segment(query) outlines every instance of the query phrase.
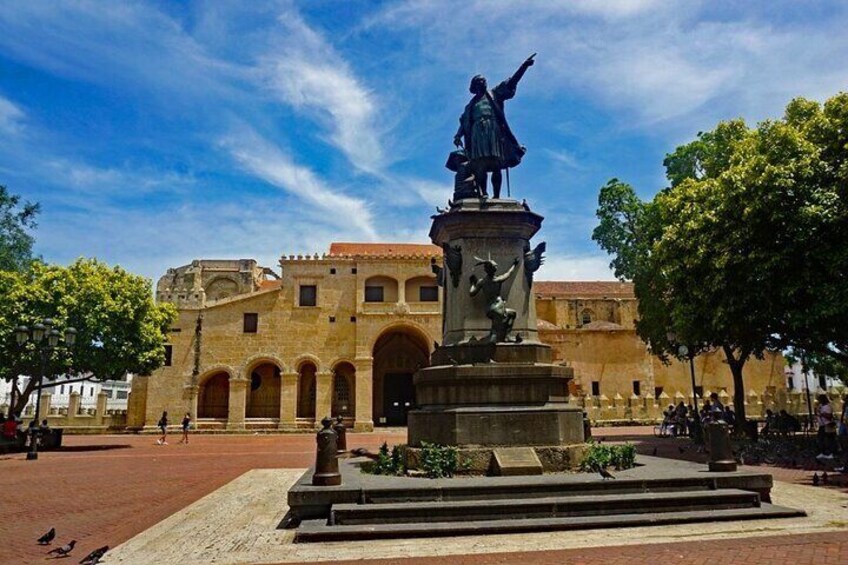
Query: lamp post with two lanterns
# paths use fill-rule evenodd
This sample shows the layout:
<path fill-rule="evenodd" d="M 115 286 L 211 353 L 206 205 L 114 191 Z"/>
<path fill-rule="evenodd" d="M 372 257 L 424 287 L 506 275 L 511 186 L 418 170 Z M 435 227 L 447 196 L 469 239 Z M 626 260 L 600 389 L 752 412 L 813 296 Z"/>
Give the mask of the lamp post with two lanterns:
<path fill-rule="evenodd" d="M 74 327 L 67 327 L 64 332 L 64 345 L 59 345 L 63 333 L 53 327 L 55 322 L 50 318 L 45 318 L 42 322 L 33 324 L 31 328 L 24 325 L 17 327 L 15 331 L 16 340 L 19 346 L 23 346 L 30 340 L 39 354 L 40 361 L 36 387 L 36 404 L 34 418 L 34 424 L 30 426 L 30 450 L 27 454 L 27 460 L 37 460 L 38 456 L 37 448 L 38 424 L 40 410 L 42 383 L 45 375 L 48 358 L 53 351 L 63 346 L 70 347 L 75 344 L 77 331 Z"/>

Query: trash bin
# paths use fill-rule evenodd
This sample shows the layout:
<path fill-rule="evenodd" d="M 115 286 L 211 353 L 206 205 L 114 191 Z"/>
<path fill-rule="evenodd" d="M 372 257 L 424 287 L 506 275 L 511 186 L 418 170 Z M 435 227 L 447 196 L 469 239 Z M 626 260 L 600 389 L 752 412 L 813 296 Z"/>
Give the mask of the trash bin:
<path fill-rule="evenodd" d="M 41 449 L 46 450 L 57 449 L 61 447 L 63 435 L 63 428 L 51 428 L 48 432 L 43 435 L 41 442 Z"/>

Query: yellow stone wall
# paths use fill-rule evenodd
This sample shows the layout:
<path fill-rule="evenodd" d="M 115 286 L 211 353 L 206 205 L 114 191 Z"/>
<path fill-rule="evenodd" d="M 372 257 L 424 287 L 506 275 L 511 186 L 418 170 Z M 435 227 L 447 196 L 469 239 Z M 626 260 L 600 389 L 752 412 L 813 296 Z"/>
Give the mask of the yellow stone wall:
<path fill-rule="evenodd" d="M 134 381 L 128 416 L 129 427 L 154 427 L 163 411 L 168 411 L 171 422 L 178 422 L 186 411 L 197 417 L 200 391 L 214 374 L 227 374 L 229 406 L 227 419 L 206 419 L 200 423 L 205 427 L 238 430 L 253 426 L 286 429 L 313 429 L 315 421 L 296 417 L 298 399 L 309 399 L 310 392 L 298 374 L 306 361 L 315 365 L 315 412 L 318 419 L 332 411 L 334 373 L 350 374 L 350 405 L 346 419 L 360 431 L 373 428 L 374 399 L 381 403 L 382 392 L 372 390 L 374 381 L 381 382 L 383 367 L 403 367 L 405 359 L 373 359 L 377 339 L 397 332 L 412 339 L 424 349 L 432 352 L 434 341 L 441 341 L 441 302 L 418 302 L 420 285 L 436 283 L 430 266 L 435 255 L 409 256 L 283 257 L 280 281 L 258 281 L 241 294 L 208 301 L 201 287 L 199 303 L 179 304 L 179 317 L 170 334 L 173 364 Z M 662 387 L 664 396 L 691 395 L 688 366 L 675 361 L 666 366 L 650 354 L 634 330 L 638 302 L 633 298 L 588 296 L 537 296 L 537 313 L 540 323 L 540 339 L 553 347 L 556 360 L 575 368 L 575 391 L 591 395 L 592 381 L 599 381 L 601 395 L 610 400 L 632 398 L 633 381 L 639 381 L 644 402 L 653 399 L 655 387 Z M 782 356 L 773 353 L 761 361 L 752 359 L 745 368 L 747 390 L 762 394 L 785 389 Z M 707 392 L 725 390 L 732 395 L 732 378 L 721 353 L 709 353 L 696 357 L 696 382 Z M 251 392 L 251 374 L 257 370 L 280 398 L 278 417 L 246 418 Z M 364 288 L 367 281 L 396 281 L 383 303 L 364 303 Z M 318 289 L 317 307 L 299 306 L 299 285 L 315 285 Z M 258 332 L 244 333 L 244 313 L 258 313 Z M 195 368 L 198 317 L 202 316 L 199 366 Z M 194 262 L 200 268 L 194 280 L 214 282 L 221 279 L 201 273 L 204 263 Z M 158 290 L 160 297 L 172 293 L 164 276 Z M 592 321 L 585 325 L 583 315 L 588 312 Z M 341 369 L 349 364 L 356 372 Z"/>

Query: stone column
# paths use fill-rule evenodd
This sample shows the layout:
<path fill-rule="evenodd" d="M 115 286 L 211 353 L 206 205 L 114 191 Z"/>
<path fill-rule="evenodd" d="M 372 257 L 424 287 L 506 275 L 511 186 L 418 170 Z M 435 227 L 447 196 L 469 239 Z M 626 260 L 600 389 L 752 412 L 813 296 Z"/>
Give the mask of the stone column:
<path fill-rule="evenodd" d="M 196 424 L 198 408 L 199 385 L 188 385 L 184 387 L 184 397 L 195 428 L 196 428 Z M 180 420 L 182 419 L 182 415 L 180 415 Z"/>
<path fill-rule="evenodd" d="M 355 378 L 356 382 L 355 399 L 355 416 L 354 431 L 359 432 L 373 431 L 373 379 L 373 360 L 370 356 L 366 358 L 359 358 L 355 360 L 355 367 L 356 371 Z"/>
<path fill-rule="evenodd" d="M 107 394 L 102 389 L 97 395 L 95 415 L 96 421 L 98 425 L 103 423 L 105 416 L 106 418 L 107 402 Z"/>
<path fill-rule="evenodd" d="M 241 430 L 245 429 L 246 398 L 246 392 L 248 383 L 248 379 L 230 379 L 229 384 L 229 398 L 227 430 Z"/>
<path fill-rule="evenodd" d="M 398 286 L 398 292 L 397 297 L 398 295 L 397 303 L 402 304 L 406 303 L 405 288 L 405 281 L 399 281 Z"/>
<path fill-rule="evenodd" d="M 80 405 L 80 393 L 75 391 L 70 393 L 69 397 L 68 410 L 68 418 L 74 418 L 78 416 Z"/>
<path fill-rule="evenodd" d="M 293 431 L 297 429 L 296 421 L 298 401 L 298 381 L 299 375 L 295 372 L 287 372 L 281 374 L 280 424 L 279 422 L 279 428 L 285 430 Z"/>
<path fill-rule="evenodd" d="M 333 383 L 333 374 L 330 372 L 318 372 L 316 375 L 316 410 L 315 419 L 316 423 L 321 421 L 325 417 L 331 415 L 332 405 Z"/>
<path fill-rule="evenodd" d="M 42 391 L 41 393 L 40 412 L 37 416 L 37 420 L 40 426 L 41 421 L 50 413 L 50 407 L 52 395 L 51 393 Z"/>

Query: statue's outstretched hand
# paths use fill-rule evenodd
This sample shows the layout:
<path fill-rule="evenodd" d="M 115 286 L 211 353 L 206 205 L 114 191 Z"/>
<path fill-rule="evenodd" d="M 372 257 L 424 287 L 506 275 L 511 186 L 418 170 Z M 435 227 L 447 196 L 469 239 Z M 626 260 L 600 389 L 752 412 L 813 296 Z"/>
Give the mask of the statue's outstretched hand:
<path fill-rule="evenodd" d="M 535 60 L 534 59 L 536 55 L 536 53 L 534 53 L 528 57 L 524 62 L 523 64 L 526 68 L 535 64 Z"/>

